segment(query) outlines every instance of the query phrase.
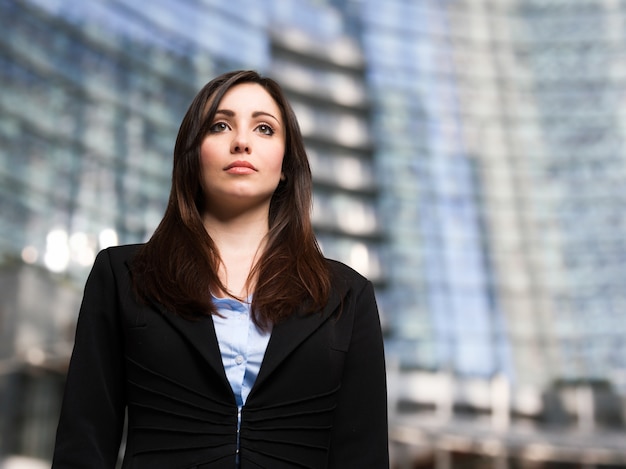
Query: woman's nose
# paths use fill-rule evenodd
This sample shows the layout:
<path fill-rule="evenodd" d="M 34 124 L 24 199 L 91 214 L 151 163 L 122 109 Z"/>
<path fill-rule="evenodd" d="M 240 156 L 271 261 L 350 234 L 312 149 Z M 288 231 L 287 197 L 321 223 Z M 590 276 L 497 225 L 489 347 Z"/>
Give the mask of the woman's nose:
<path fill-rule="evenodd" d="M 231 144 L 231 153 L 245 153 L 250 154 L 250 148 L 249 143 L 247 138 L 243 132 L 238 132 L 235 136 Z"/>

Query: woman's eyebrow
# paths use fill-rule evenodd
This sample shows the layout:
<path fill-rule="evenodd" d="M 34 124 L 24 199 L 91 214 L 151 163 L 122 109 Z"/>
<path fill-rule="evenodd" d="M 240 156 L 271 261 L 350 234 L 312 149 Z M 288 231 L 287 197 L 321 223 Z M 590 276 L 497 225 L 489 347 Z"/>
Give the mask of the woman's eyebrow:
<path fill-rule="evenodd" d="M 263 111 L 254 111 L 252 115 L 253 117 L 266 116 L 270 117 L 276 121 L 277 123 L 281 123 L 280 122 L 275 116 L 270 113 Z"/>
<path fill-rule="evenodd" d="M 263 111 L 255 111 L 252 113 L 252 117 L 255 118 L 262 116 L 266 116 L 271 118 L 273 119 L 278 123 L 280 123 L 279 119 L 270 113 Z M 218 114 L 223 115 L 229 117 L 233 117 L 237 114 L 235 112 L 229 109 L 218 109 L 215 114 L 218 115 Z"/>
<path fill-rule="evenodd" d="M 225 109 L 219 109 L 215 111 L 215 114 L 221 114 L 231 117 L 235 116 L 235 112 L 231 110 Z"/>

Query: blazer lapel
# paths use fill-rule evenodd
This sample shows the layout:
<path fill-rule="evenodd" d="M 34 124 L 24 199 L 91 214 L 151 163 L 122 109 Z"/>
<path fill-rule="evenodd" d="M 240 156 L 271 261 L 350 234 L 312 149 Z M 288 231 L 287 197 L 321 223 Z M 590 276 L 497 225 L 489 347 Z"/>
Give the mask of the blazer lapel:
<path fill-rule="evenodd" d="M 203 316 L 194 321 L 187 320 L 169 311 L 164 307 L 158 303 L 154 303 L 155 307 L 161 312 L 166 321 L 170 323 L 172 327 L 178 331 L 184 339 L 188 341 L 191 346 L 196 349 L 206 362 L 223 377 L 224 382 L 228 383 L 223 364 L 213 321 L 210 316 Z"/>
<path fill-rule="evenodd" d="M 223 383 L 232 394 L 232 390 L 228 381 L 222 360 L 217 337 L 212 317 L 208 316 L 201 316 L 196 321 L 187 320 L 172 312 L 156 301 L 152 300 L 150 303 L 158 312 L 164 320 L 180 333 L 183 338 L 195 349 L 211 368 L 216 371 L 222 379 Z M 126 261 L 127 268 L 131 271 L 129 262 Z"/>
<path fill-rule="evenodd" d="M 253 386 L 253 390 L 271 375 L 271 374 L 285 358 L 289 356 L 297 346 L 318 329 L 324 322 L 328 320 L 334 311 L 339 307 L 341 302 L 347 291 L 347 285 L 343 284 L 340 288 L 331 290 L 331 294 L 328 302 L 325 308 L 320 312 L 316 312 L 305 315 L 299 313 L 295 313 L 284 322 L 274 326 L 272 332 L 257 378 Z"/>

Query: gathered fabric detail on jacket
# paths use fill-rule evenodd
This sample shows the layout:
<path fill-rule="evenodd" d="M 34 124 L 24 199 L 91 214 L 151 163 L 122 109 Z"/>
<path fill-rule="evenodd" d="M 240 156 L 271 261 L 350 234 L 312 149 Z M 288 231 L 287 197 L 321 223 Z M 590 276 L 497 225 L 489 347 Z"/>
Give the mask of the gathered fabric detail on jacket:
<path fill-rule="evenodd" d="M 232 426 L 236 424 L 237 410 L 232 403 L 218 401 L 201 392 L 143 366 L 127 356 L 127 366 L 133 368 L 134 379 L 127 379 L 129 420 L 133 422 L 129 429 L 128 437 L 132 444 L 134 457 L 157 458 L 163 453 L 181 453 L 181 461 L 185 459 L 182 454 L 186 452 L 193 454 L 194 463 L 201 462 L 205 464 L 233 453 L 235 442 L 233 438 Z M 146 381 L 152 383 L 149 387 L 142 384 Z M 222 447 L 223 451 L 216 453 L 217 447 Z M 204 457 L 198 453 L 206 453 Z"/>
<path fill-rule="evenodd" d="M 325 466 L 329 444 L 330 430 L 333 424 L 333 416 L 336 405 L 336 395 L 340 388 L 339 386 L 327 392 L 307 396 L 301 399 L 260 407 L 254 405 L 244 406 L 241 429 L 242 461 L 253 459 L 263 467 L 263 460 L 277 468 L 277 461 L 282 461 L 286 467 L 316 468 Z"/>

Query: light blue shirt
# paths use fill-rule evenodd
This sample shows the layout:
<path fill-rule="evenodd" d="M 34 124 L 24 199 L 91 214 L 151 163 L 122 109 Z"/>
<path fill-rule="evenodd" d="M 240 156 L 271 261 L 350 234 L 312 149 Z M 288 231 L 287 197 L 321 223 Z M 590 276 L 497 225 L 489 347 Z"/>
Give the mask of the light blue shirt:
<path fill-rule="evenodd" d="M 234 394 L 240 412 L 258 375 L 271 332 L 260 330 L 252 321 L 249 302 L 243 303 L 231 298 L 212 298 L 218 312 L 224 317 L 213 315 L 213 319 L 225 372 Z"/>

